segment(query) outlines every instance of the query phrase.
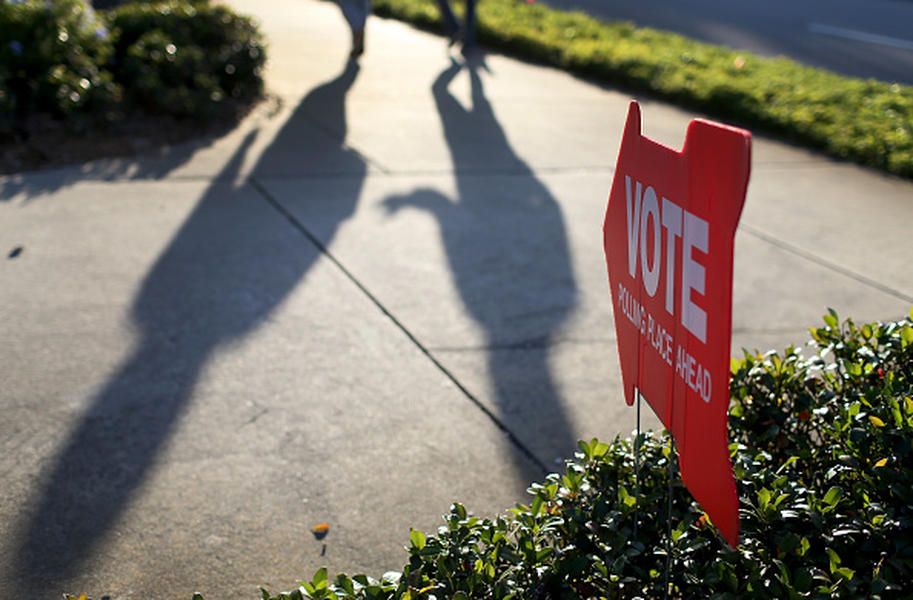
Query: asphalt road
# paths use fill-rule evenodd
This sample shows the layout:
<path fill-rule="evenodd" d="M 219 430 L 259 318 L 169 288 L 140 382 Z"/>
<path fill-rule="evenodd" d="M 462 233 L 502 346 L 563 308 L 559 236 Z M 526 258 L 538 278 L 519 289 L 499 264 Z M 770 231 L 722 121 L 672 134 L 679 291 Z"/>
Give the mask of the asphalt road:
<path fill-rule="evenodd" d="M 639 25 L 672 31 L 697 39 L 770 56 L 784 55 L 804 63 L 850 76 L 913 84 L 913 2 L 906 0 L 768 0 L 764 3 L 744 0 L 552 0 L 545 0 L 546 4 L 565 9 L 578 9 L 604 19 L 633 21 Z"/>

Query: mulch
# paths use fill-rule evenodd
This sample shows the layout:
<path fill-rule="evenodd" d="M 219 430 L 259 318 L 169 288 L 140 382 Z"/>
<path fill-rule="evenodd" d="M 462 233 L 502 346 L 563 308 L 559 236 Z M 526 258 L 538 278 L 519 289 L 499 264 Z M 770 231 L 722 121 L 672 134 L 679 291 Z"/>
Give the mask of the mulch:
<path fill-rule="evenodd" d="M 153 154 L 163 148 L 184 142 L 223 135 L 235 127 L 261 100 L 235 106 L 217 118 L 205 123 L 193 120 L 139 113 L 129 115 L 113 125 L 82 127 L 43 115 L 37 115 L 15 125 L 12 131 L 0 131 L 0 175 L 9 175 L 82 163 L 105 158 L 130 158 Z"/>

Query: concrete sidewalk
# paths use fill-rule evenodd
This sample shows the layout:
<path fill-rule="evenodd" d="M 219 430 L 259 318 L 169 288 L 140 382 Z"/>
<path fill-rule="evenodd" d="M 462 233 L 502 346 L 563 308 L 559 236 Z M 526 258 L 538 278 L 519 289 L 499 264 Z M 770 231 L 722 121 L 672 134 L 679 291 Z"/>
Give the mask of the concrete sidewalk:
<path fill-rule="evenodd" d="M 263 105 L 230 135 L 138 161 L 112 161 L 0 179 L 0 249 L 24 248 L 0 267 L 0 317 L 3 323 L 0 458 L 0 598 L 54 598 L 64 591 L 116 598 L 187 598 L 197 588 L 209 598 L 254 598 L 259 584 L 286 589 L 318 567 L 375 574 L 402 567 L 409 526 L 432 531 L 453 499 L 479 515 L 495 515 L 523 497 L 525 486 L 573 452 L 575 439 L 629 432 L 635 417 L 622 401 L 600 230 L 629 96 L 554 71 L 490 54 L 477 69 L 450 60 L 443 40 L 392 21 L 372 20 L 361 66 L 347 64 L 348 32 L 336 5 L 308 0 L 231 0 L 240 11 L 257 15 L 270 41 L 269 87 L 283 102 Z M 913 221 L 913 185 L 756 137 L 752 181 L 736 249 L 733 346 L 766 349 L 803 341 L 828 306 L 860 320 L 900 318 L 913 302 L 910 226 Z M 691 114 L 642 98 L 646 134 L 679 148 Z M 330 523 L 329 536 L 318 542 L 308 530 L 318 522 Z"/>

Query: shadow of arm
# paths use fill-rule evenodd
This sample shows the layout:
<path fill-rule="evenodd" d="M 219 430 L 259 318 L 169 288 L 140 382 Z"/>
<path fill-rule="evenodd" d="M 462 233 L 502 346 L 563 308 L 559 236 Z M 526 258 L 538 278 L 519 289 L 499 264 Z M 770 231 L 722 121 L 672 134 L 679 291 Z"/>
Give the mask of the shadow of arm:
<path fill-rule="evenodd" d="M 423 210 L 437 215 L 452 209 L 453 204 L 451 200 L 439 192 L 429 188 L 419 188 L 409 194 L 392 196 L 385 199 L 383 205 L 388 215 L 392 215 L 404 208 L 413 208 Z"/>

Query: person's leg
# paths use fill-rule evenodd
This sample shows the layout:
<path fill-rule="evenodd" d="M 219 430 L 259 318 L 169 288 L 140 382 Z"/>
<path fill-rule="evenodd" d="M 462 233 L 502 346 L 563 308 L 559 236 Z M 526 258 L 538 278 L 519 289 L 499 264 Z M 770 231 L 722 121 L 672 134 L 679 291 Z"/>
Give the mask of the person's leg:
<path fill-rule="evenodd" d="M 363 29 L 364 25 L 364 15 L 361 9 L 360 0 L 338 0 L 339 6 L 351 30 Z"/>
<path fill-rule="evenodd" d="M 476 0 L 466 0 L 466 4 L 465 23 L 463 37 L 463 47 L 473 47 L 476 43 Z"/>
<path fill-rule="evenodd" d="M 371 12 L 371 0 L 350 0 L 359 5 L 359 16 L 358 27 L 353 27 L 353 44 L 351 54 L 354 57 L 362 55 L 365 49 L 365 31 L 367 19 Z"/>
<path fill-rule="evenodd" d="M 339 0 L 342 11 L 348 23 L 352 33 L 352 45 L 351 56 L 360 56 L 364 51 L 364 32 L 367 18 L 371 9 L 370 0 Z"/>
<path fill-rule="evenodd" d="M 451 8 L 448 0 L 437 0 L 446 34 L 453 39 L 459 31 L 459 24 Z"/>

